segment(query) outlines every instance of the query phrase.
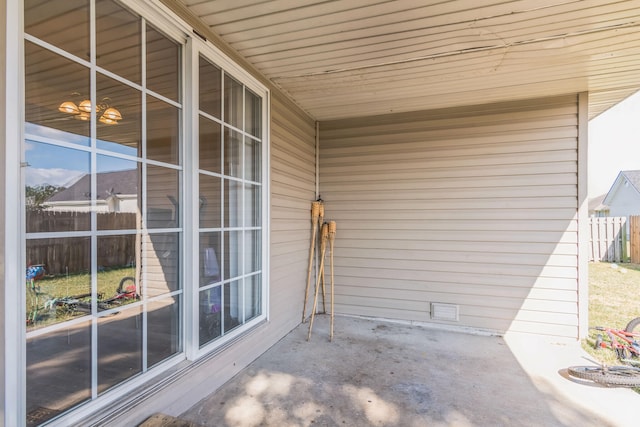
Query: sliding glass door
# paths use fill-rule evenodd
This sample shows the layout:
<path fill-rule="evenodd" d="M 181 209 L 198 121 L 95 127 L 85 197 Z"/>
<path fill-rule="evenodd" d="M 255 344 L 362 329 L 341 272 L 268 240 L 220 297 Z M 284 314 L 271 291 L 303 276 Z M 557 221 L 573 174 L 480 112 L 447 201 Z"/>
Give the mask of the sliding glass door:
<path fill-rule="evenodd" d="M 27 421 L 37 424 L 85 401 L 93 400 L 113 387 L 182 352 L 183 281 L 181 277 L 183 229 L 182 218 L 183 170 L 182 91 L 183 41 L 172 38 L 121 3 L 113 1 L 29 0 L 25 2 L 25 157 L 26 289 L 26 403 Z"/>
<path fill-rule="evenodd" d="M 24 206 L 24 304 L 20 309 L 24 319 L 26 405 L 27 425 L 38 425 L 87 403 L 95 405 L 145 381 L 152 370 L 156 372 L 186 359 L 203 356 L 266 318 L 266 227 L 267 91 L 206 42 L 191 40 L 184 28 L 143 1 L 93 0 L 24 0 Z"/>

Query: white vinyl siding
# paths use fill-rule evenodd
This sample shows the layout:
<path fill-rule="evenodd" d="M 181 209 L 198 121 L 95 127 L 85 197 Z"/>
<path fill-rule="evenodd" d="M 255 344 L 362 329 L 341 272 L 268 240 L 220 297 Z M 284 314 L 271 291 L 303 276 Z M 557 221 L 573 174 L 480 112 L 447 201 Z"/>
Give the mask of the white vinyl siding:
<path fill-rule="evenodd" d="M 310 212 L 311 202 L 315 197 L 315 123 L 302 113 L 291 107 L 284 98 L 273 97 L 271 115 L 271 199 L 270 298 L 270 318 L 273 332 L 271 345 L 300 323 L 304 293 L 304 285 L 307 275 L 307 269 L 311 223 Z"/>
<path fill-rule="evenodd" d="M 335 256 L 336 312 L 345 314 L 384 317 L 411 321 L 432 322 L 429 304 L 433 302 L 459 305 L 459 321 L 452 324 L 501 332 L 519 331 L 575 338 L 578 334 L 578 227 L 577 223 L 578 95 L 338 121 L 322 122 L 320 130 L 320 192 L 325 202 L 326 217 L 338 221 Z"/>

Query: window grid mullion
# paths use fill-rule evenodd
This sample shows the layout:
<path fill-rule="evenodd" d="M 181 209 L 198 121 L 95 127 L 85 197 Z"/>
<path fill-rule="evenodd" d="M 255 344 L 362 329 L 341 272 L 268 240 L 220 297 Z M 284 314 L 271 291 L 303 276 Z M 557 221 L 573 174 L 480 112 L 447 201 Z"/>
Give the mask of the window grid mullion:
<path fill-rule="evenodd" d="M 91 243 L 90 271 L 91 283 L 91 399 L 95 400 L 98 395 L 98 331 L 97 304 L 98 287 L 97 280 L 97 237 L 95 233 L 97 226 L 97 216 L 96 209 L 97 199 L 97 156 L 95 150 L 97 145 L 96 102 L 97 97 L 96 58 L 96 47 L 97 43 L 96 28 L 96 7 L 95 0 L 90 0 L 90 7 L 89 29 L 90 39 L 90 98 L 93 108 L 91 109 L 90 134 L 90 145 L 91 149 L 90 160 L 91 187 L 90 185 L 91 201 L 91 213 L 90 217 Z"/>

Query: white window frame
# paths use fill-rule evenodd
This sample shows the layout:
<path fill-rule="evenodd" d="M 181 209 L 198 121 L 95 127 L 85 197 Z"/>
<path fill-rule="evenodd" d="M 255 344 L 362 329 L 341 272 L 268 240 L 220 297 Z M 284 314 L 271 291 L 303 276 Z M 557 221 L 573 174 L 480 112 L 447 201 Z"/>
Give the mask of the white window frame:
<path fill-rule="evenodd" d="M 196 36 L 190 40 L 191 47 L 189 51 L 191 64 L 191 76 L 190 83 L 193 102 L 189 104 L 194 110 L 190 117 L 191 121 L 190 131 L 193 132 L 189 140 L 195 142 L 188 147 L 193 150 L 190 156 L 193 166 L 190 170 L 191 188 L 190 196 L 194 198 L 198 194 L 199 170 L 197 166 L 199 162 L 197 144 L 199 125 L 199 115 L 197 107 L 197 102 L 199 94 L 199 60 L 200 54 L 222 69 L 223 76 L 229 74 L 262 99 L 261 118 L 262 127 L 260 140 L 262 148 L 261 157 L 261 227 L 262 232 L 261 247 L 261 272 L 262 278 L 261 297 L 261 314 L 222 336 L 199 348 L 198 326 L 198 313 L 194 313 L 188 318 L 192 321 L 190 335 L 192 344 L 187 348 L 187 358 L 192 361 L 205 355 L 235 339 L 253 327 L 269 318 L 268 307 L 268 299 L 269 267 L 268 263 L 269 233 L 269 181 L 269 92 L 267 88 L 261 85 L 249 74 L 240 68 L 225 55 L 209 42 L 205 42 Z M 199 284 L 199 218 L 197 210 L 193 209 L 190 223 L 194 226 L 194 231 L 189 233 L 190 238 L 195 239 L 191 243 L 191 266 L 192 276 L 189 281 L 195 284 Z M 191 307 L 197 310 L 200 287 L 194 287 Z M 234 74 L 227 69 L 234 69 L 239 74 Z M 226 280 L 220 285 L 224 290 L 224 283 L 230 282 Z M 198 202 L 192 199 L 191 206 Z M 220 258 L 221 267 L 225 259 Z M 244 231 L 249 227 L 241 227 Z M 223 137 L 224 139 L 224 128 L 222 128 Z M 243 124 L 245 119 L 243 110 Z M 245 179 L 239 181 L 245 183 Z"/>

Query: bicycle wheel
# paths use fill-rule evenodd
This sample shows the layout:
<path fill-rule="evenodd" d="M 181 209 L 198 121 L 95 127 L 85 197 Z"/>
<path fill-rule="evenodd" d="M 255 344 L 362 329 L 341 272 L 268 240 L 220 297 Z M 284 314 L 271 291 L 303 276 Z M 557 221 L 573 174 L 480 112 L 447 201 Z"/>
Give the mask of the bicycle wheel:
<path fill-rule="evenodd" d="M 640 334 L 640 317 L 632 319 L 625 328 L 625 331 L 628 332 L 633 333 Z"/>
<path fill-rule="evenodd" d="M 116 290 L 117 294 L 124 293 L 136 293 L 136 285 L 135 278 L 133 277 L 128 276 L 121 279 L 121 280 Z"/>
<path fill-rule="evenodd" d="M 607 385 L 634 387 L 640 386 L 640 368 L 628 366 L 612 366 L 608 367 L 594 366 L 573 366 L 568 368 L 569 375 L 580 378 Z"/>

